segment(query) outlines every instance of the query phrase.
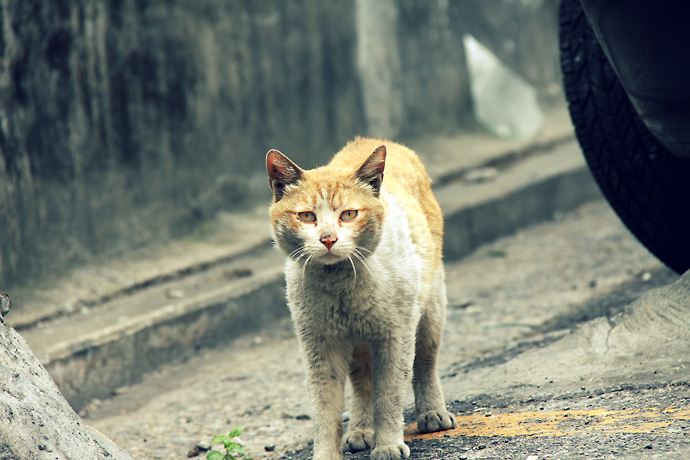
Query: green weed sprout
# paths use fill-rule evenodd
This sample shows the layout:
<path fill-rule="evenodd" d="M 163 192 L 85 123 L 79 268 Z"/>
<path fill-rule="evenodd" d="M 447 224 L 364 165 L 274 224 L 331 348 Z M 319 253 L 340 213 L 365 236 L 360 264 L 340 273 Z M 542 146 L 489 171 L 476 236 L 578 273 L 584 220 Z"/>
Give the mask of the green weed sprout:
<path fill-rule="evenodd" d="M 244 449 L 242 443 L 235 439 L 242 433 L 245 428 L 243 425 L 232 429 L 227 435 L 217 435 L 213 437 L 212 442 L 213 444 L 222 443 L 226 451 L 225 454 L 215 450 L 211 450 L 207 455 L 206 460 L 252 460 Z"/>

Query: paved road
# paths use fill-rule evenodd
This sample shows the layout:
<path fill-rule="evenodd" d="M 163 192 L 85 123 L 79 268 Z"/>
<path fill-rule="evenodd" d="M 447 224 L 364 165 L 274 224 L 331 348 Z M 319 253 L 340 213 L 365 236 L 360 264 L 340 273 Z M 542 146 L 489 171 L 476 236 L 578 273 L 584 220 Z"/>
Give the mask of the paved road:
<path fill-rule="evenodd" d="M 685 336 L 671 327 L 661 330 L 628 321 L 630 312 L 615 316 L 644 292 L 675 282 L 679 277 L 664 268 L 631 237 L 604 203 L 596 202 L 480 248 L 462 261 L 447 264 L 450 307 L 440 366 L 447 398 L 460 423 L 454 432 L 418 437 L 410 425 L 409 441 L 413 458 L 440 459 L 480 459 L 690 458 L 690 388 Z M 286 321 L 266 329 L 261 335 L 240 339 L 229 346 L 204 352 L 183 365 L 165 367 L 139 384 L 118 390 L 112 399 L 92 402 L 87 409 L 87 422 L 106 434 L 136 458 L 185 458 L 196 443 L 240 425 L 247 427 L 242 438 L 254 458 L 309 458 L 312 427 L 296 342 Z M 345 456 L 352 459 L 369 458 L 367 453 Z"/>

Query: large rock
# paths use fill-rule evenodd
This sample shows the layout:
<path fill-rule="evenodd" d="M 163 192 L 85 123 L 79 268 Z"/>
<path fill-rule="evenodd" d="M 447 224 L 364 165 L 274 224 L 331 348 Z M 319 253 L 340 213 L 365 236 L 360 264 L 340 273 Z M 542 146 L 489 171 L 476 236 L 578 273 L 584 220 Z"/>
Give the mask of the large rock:
<path fill-rule="evenodd" d="M 6 460 L 107 459 L 132 459 L 109 439 L 84 423 L 62 396 L 52 379 L 33 354 L 25 341 L 17 332 L 0 321 L 0 459 Z M 7 297 L 3 295 L 0 299 L 3 315 L 7 313 L 6 309 L 9 305 Z"/>

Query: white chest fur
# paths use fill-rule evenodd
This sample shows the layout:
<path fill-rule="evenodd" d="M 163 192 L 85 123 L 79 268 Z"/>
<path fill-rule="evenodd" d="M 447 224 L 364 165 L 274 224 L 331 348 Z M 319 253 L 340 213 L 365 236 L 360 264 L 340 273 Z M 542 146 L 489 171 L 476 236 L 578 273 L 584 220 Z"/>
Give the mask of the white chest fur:
<path fill-rule="evenodd" d="M 285 272 L 286 276 L 288 300 L 295 325 L 301 331 L 320 335 L 349 336 L 357 340 L 367 340 L 368 336 L 388 335 L 391 328 L 400 327 L 401 323 L 416 324 L 420 314 L 417 299 L 421 287 L 422 261 L 414 245 L 406 211 L 395 199 L 384 191 L 382 195 L 386 208 L 381 240 L 374 252 L 362 262 L 356 259 L 329 266 L 311 262 L 305 266 L 305 262 L 288 259 Z"/>

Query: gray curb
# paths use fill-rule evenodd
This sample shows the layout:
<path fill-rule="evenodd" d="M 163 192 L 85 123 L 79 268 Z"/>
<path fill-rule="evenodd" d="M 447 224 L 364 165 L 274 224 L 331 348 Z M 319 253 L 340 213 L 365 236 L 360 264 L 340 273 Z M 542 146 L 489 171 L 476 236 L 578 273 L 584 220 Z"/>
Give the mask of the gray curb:
<path fill-rule="evenodd" d="M 224 343 L 286 315 L 288 311 L 284 303 L 284 283 L 280 271 L 274 270 L 231 292 L 216 293 L 204 299 L 192 299 L 185 308 L 169 311 L 147 324 L 134 327 L 129 331 L 109 337 L 99 343 L 80 343 L 62 357 L 50 360 L 45 366 L 72 407 L 79 412 L 94 398 L 102 399 L 112 396 L 115 389 L 138 381 L 146 374 L 165 364 L 183 362 L 198 353 L 200 349 L 213 347 Z"/>
<path fill-rule="evenodd" d="M 566 212 L 587 201 L 603 198 L 601 193 L 585 164 L 577 144 L 572 142 L 556 148 L 556 152 L 526 159 L 507 171 L 501 173 L 500 184 L 495 183 L 474 185 L 450 184 L 435 192 L 443 210 L 445 219 L 444 256 L 448 261 L 461 258 L 483 244 L 513 233 L 523 227 L 552 218 L 559 213 Z"/>

